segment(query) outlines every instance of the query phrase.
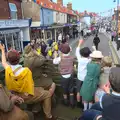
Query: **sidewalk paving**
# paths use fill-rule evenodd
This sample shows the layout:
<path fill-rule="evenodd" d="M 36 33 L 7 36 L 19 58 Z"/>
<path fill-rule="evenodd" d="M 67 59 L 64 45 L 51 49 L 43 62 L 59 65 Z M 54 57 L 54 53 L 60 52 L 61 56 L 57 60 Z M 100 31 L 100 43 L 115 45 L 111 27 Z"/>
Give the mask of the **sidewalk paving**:
<path fill-rule="evenodd" d="M 105 33 L 105 35 L 109 38 L 110 42 L 110 43 L 114 49 L 115 52 L 119 60 L 117 61 L 120 61 L 120 49 L 118 52 L 117 47 L 117 45 L 115 41 L 111 41 L 111 34 L 109 33 Z"/>

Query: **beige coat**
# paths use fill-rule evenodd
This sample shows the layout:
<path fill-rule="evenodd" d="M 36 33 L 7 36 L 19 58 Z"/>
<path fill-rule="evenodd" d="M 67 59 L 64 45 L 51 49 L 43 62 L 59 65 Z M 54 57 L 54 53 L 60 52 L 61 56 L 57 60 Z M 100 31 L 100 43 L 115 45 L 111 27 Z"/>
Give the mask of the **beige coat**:
<path fill-rule="evenodd" d="M 9 96 L 8 92 L 4 89 L 2 85 L 0 85 L 0 120 L 29 120 L 28 115 L 23 111 L 14 105 L 10 99 Z"/>

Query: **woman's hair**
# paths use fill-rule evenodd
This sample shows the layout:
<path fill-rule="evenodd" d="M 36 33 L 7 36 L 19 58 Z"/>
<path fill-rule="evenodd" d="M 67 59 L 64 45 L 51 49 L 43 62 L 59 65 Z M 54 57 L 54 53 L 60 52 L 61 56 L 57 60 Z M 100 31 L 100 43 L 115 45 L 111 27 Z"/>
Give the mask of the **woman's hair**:
<path fill-rule="evenodd" d="M 16 65 L 19 64 L 20 56 L 19 52 L 15 50 L 10 50 L 7 55 L 8 62 L 12 65 Z"/>
<path fill-rule="evenodd" d="M 120 67 L 113 67 L 113 69 L 112 67 L 109 75 L 109 79 L 111 87 L 115 92 L 120 93 Z"/>
<path fill-rule="evenodd" d="M 87 47 L 85 47 L 81 49 L 80 52 L 81 56 L 85 57 L 89 57 L 89 56 L 91 53 L 90 49 Z"/>

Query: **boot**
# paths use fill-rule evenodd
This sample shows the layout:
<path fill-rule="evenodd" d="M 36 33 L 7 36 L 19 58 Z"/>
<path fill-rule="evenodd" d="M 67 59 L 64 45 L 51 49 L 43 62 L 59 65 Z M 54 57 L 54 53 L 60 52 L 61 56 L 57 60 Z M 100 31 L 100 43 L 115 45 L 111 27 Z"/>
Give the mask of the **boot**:
<path fill-rule="evenodd" d="M 74 108 L 75 106 L 74 95 L 70 95 L 69 101 L 70 99 L 70 104 L 71 108 Z"/>

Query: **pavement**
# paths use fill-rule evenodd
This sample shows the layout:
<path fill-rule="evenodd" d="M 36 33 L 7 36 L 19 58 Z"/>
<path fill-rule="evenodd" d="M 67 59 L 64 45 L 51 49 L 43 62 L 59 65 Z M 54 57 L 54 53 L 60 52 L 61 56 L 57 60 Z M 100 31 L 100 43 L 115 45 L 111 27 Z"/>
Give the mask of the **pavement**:
<path fill-rule="evenodd" d="M 109 33 L 104 33 L 109 40 L 110 48 L 111 46 L 112 56 L 113 54 L 115 64 L 120 64 L 120 49 L 118 52 L 117 49 L 117 45 L 115 41 L 112 42 L 111 39 L 111 34 Z"/>

